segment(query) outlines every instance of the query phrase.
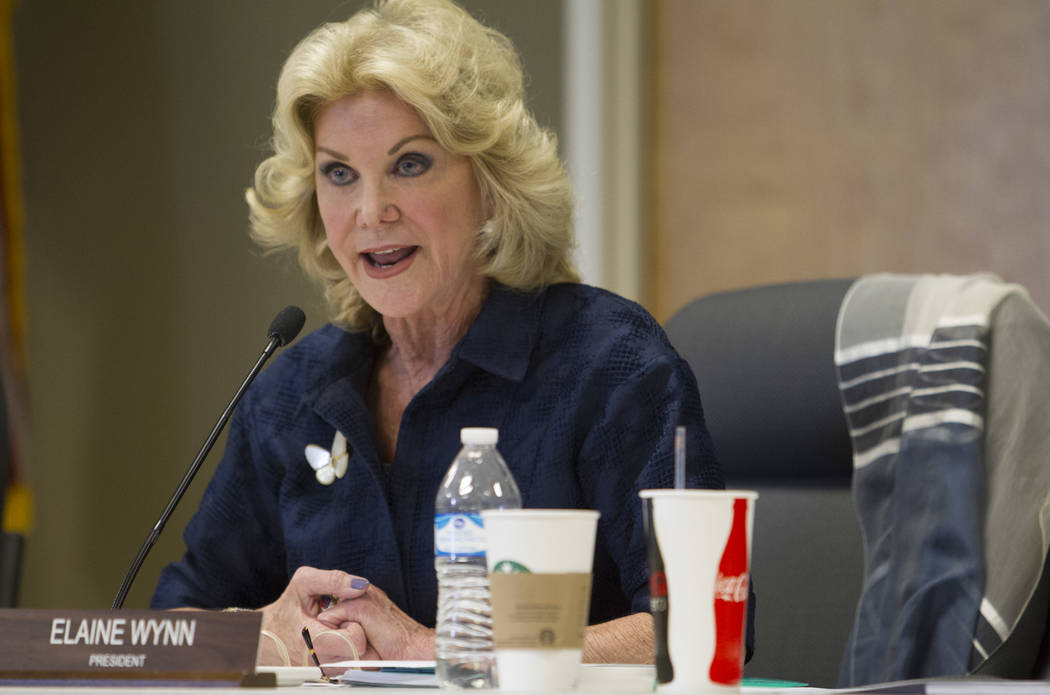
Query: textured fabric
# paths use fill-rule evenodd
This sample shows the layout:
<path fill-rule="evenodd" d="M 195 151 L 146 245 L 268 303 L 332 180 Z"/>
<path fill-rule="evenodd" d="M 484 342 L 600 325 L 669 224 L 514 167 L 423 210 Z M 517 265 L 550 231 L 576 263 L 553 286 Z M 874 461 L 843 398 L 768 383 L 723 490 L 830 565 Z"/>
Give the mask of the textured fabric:
<path fill-rule="evenodd" d="M 438 486 L 460 446 L 459 429 L 465 426 L 499 427 L 499 448 L 520 487 L 524 507 L 592 508 L 600 510 L 590 622 L 598 622 L 648 609 L 646 553 L 637 493 L 641 488 L 673 486 L 673 431 L 676 424 L 688 425 L 688 486 L 721 488 L 724 484 L 709 439 L 693 374 L 670 346 L 658 324 L 640 306 L 599 289 L 566 283 L 531 294 L 496 287 L 489 295 L 478 318 L 435 377 L 410 401 L 403 414 L 394 462 L 381 464 L 363 397 L 376 352 L 366 336 L 327 326 L 309 335 L 280 356 L 250 389 L 234 415 L 225 454 L 197 512 L 185 530 L 186 555 L 163 571 L 152 602 L 153 608 L 262 606 L 276 599 L 299 565 L 335 568 L 368 578 L 415 620 L 432 627 L 436 614 L 436 581 L 433 566 L 433 506 Z M 329 448 L 337 429 L 347 437 L 350 458 L 346 475 L 327 488 L 318 483 L 303 454 L 307 443 Z"/>
<path fill-rule="evenodd" d="M 842 686 L 924 677 L 962 675 L 979 666 L 1005 641 L 1039 580 L 1047 543 L 1040 529 L 1045 522 L 1047 489 L 1045 435 L 1025 434 L 1014 397 L 991 385 L 999 379 L 1008 383 L 1029 373 L 1024 364 L 996 362 L 999 373 L 989 373 L 993 319 L 1005 298 L 1026 298 L 1023 289 L 988 276 L 880 276 L 861 278 L 848 293 L 840 315 L 836 351 L 840 385 L 854 448 L 854 496 L 865 546 L 865 580 L 840 680 Z M 1037 349 L 1017 350 L 1016 345 L 1046 340 L 1046 329 L 1030 322 L 1039 331 L 997 333 L 994 344 L 1008 354 L 1027 354 L 1031 360 L 1045 361 Z M 1027 495 L 1002 496 L 1022 480 L 1039 484 Z M 1031 388 L 1024 405 L 1043 406 L 1031 412 L 1045 412 L 1046 396 L 1034 402 Z M 1031 453 L 1042 443 L 1042 455 L 1017 459 L 1010 449 Z"/>

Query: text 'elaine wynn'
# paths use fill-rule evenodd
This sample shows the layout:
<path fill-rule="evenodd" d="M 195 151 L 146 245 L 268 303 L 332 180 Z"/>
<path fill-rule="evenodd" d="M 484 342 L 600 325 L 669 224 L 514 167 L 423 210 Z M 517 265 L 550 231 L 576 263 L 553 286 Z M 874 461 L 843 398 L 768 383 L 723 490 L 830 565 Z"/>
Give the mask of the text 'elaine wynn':
<path fill-rule="evenodd" d="M 101 645 L 122 646 L 126 644 L 134 646 L 193 646 L 196 629 L 196 619 L 159 619 L 93 618 L 76 621 L 66 618 L 54 618 L 51 623 L 50 645 Z"/>

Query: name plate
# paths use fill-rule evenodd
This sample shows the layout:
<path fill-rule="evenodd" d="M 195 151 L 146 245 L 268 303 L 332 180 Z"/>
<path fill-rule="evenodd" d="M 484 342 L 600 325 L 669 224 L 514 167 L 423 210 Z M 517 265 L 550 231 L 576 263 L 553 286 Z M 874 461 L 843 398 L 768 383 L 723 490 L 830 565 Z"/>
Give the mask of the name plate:
<path fill-rule="evenodd" d="M 81 681 L 169 681 L 185 684 L 189 681 L 217 684 L 274 686 L 273 674 L 254 674 L 262 615 L 255 612 L 238 612 L 114 610 L 84 611 L 60 610 L 0 610 L 0 684 Z"/>

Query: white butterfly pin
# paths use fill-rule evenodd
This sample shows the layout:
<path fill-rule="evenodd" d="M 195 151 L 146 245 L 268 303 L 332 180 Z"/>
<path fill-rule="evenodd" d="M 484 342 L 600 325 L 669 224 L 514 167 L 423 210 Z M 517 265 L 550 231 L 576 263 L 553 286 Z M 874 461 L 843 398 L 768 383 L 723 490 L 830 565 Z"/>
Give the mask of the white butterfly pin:
<path fill-rule="evenodd" d="M 324 485 L 330 485 L 338 478 L 342 478 L 345 474 L 348 463 L 347 442 L 345 437 L 342 433 L 337 431 L 332 444 L 331 452 L 315 444 L 308 444 L 305 449 L 305 455 L 309 464 L 314 471 L 318 482 Z"/>

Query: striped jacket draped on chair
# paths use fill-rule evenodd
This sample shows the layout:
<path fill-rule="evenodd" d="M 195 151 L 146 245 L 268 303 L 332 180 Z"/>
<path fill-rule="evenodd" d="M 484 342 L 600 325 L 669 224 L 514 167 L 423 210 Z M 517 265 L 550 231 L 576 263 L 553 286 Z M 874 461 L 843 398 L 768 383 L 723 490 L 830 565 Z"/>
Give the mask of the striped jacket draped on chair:
<path fill-rule="evenodd" d="M 872 275 L 857 280 L 842 302 L 836 336 L 836 359 L 841 393 L 854 449 L 853 488 L 865 554 L 864 583 L 840 678 L 842 686 L 915 678 L 972 673 L 987 661 L 1010 635 L 1037 588 L 1050 542 L 1050 427 L 1045 426 L 1050 399 L 1050 325 L 1021 288 L 990 276 Z M 1025 658 L 1035 659 L 1038 641 Z"/>

